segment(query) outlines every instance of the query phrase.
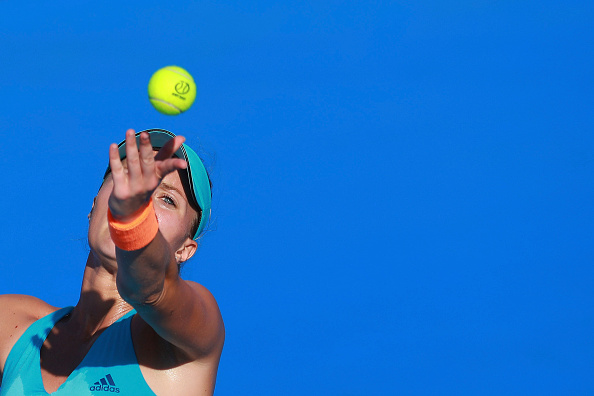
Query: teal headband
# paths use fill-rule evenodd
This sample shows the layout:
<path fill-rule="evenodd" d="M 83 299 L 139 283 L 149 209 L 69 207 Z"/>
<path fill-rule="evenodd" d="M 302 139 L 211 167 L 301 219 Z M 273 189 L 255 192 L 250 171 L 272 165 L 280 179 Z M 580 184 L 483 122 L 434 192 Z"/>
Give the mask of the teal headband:
<path fill-rule="evenodd" d="M 200 223 L 193 239 L 196 240 L 209 222 L 211 211 L 211 200 L 212 196 L 208 174 L 202 161 L 193 149 L 183 143 L 182 146 L 174 153 L 174 157 L 184 159 L 188 165 L 186 169 L 179 170 L 183 174 L 187 176 L 188 183 L 187 187 L 189 192 L 188 200 L 190 204 L 201 211 Z M 149 135 L 153 149 L 160 149 L 170 140 L 176 136 L 173 133 L 163 129 L 149 129 L 136 133 L 137 144 L 139 144 L 139 134 L 146 131 Z M 120 160 L 126 158 L 125 144 L 125 140 L 118 145 Z M 109 174 L 110 168 L 108 167 L 104 177 Z M 182 183 L 186 182 L 182 178 Z"/>

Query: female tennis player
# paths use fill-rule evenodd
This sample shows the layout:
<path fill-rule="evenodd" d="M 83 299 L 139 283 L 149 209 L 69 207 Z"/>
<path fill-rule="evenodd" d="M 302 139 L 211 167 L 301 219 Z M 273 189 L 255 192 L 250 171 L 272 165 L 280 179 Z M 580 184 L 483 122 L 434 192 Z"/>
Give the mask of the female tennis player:
<path fill-rule="evenodd" d="M 90 249 L 83 277 L 80 298 L 76 306 L 58 309 L 34 297 L 22 295 L 0 295 L 0 375 L 2 396 L 60 395 L 211 395 L 214 391 L 217 370 L 224 342 L 224 325 L 215 299 L 204 286 L 180 278 L 179 266 L 196 252 L 198 237 L 209 220 L 211 203 L 210 182 L 202 161 L 184 142 L 184 138 L 163 130 L 154 129 L 137 133 L 129 129 L 121 145 L 110 145 L 109 166 L 89 216 L 88 238 Z"/>

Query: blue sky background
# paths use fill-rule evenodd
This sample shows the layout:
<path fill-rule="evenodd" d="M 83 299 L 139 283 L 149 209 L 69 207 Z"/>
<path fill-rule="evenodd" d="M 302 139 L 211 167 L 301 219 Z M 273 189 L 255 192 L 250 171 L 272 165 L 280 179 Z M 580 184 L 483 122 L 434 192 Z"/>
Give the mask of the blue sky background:
<path fill-rule="evenodd" d="M 250 395 L 587 394 L 594 390 L 593 203 L 594 3 L 590 1 L 290 1 L 278 2 L 105 1 L 99 2 L 0 0 L 0 166 L 5 174 L 0 203 L 3 224 L 0 292 L 32 294 L 58 306 L 76 304 L 88 249 L 86 242 L 87 215 L 105 169 L 109 144 L 122 140 L 126 129 L 165 128 L 186 136 L 211 165 L 214 188 L 214 221 L 197 256 L 186 266 L 184 277 L 203 283 L 216 296 L 226 323 L 227 337 L 217 379 L 216 395 Z M 198 86 L 198 99 L 189 111 L 173 118 L 157 113 L 148 102 L 146 86 L 153 71 L 168 65 L 180 65 L 193 74 Z"/>

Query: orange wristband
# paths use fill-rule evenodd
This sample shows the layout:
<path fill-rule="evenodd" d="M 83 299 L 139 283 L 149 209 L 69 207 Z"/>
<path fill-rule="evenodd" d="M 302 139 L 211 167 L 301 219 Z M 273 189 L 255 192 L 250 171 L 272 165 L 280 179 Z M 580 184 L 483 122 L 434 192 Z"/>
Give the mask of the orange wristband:
<path fill-rule="evenodd" d="M 127 222 L 121 222 L 113 218 L 110 210 L 108 208 L 108 220 L 110 235 L 115 245 L 120 249 L 128 251 L 138 250 L 148 245 L 155 237 L 159 229 L 157 220 L 153 205 L 152 198 L 145 207 L 139 209 L 134 220 Z"/>

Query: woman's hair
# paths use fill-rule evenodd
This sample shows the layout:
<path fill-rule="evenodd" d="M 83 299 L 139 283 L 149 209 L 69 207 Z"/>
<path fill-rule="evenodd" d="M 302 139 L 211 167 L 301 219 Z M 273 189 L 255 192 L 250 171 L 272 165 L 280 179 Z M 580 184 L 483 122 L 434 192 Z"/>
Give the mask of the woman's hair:
<path fill-rule="evenodd" d="M 201 219 L 202 215 L 202 209 L 199 207 L 193 204 L 188 200 L 191 206 L 197 213 L 191 224 L 189 232 L 187 237 L 193 238 L 197 231 L 200 224 Z M 183 187 L 187 197 L 191 196 L 190 195 L 189 187 L 189 181 L 185 172 L 178 171 L 178 173 L 182 182 Z M 211 197 L 212 199 L 212 189 L 213 185 L 209 173 L 205 168 L 208 179 L 210 187 Z"/>

